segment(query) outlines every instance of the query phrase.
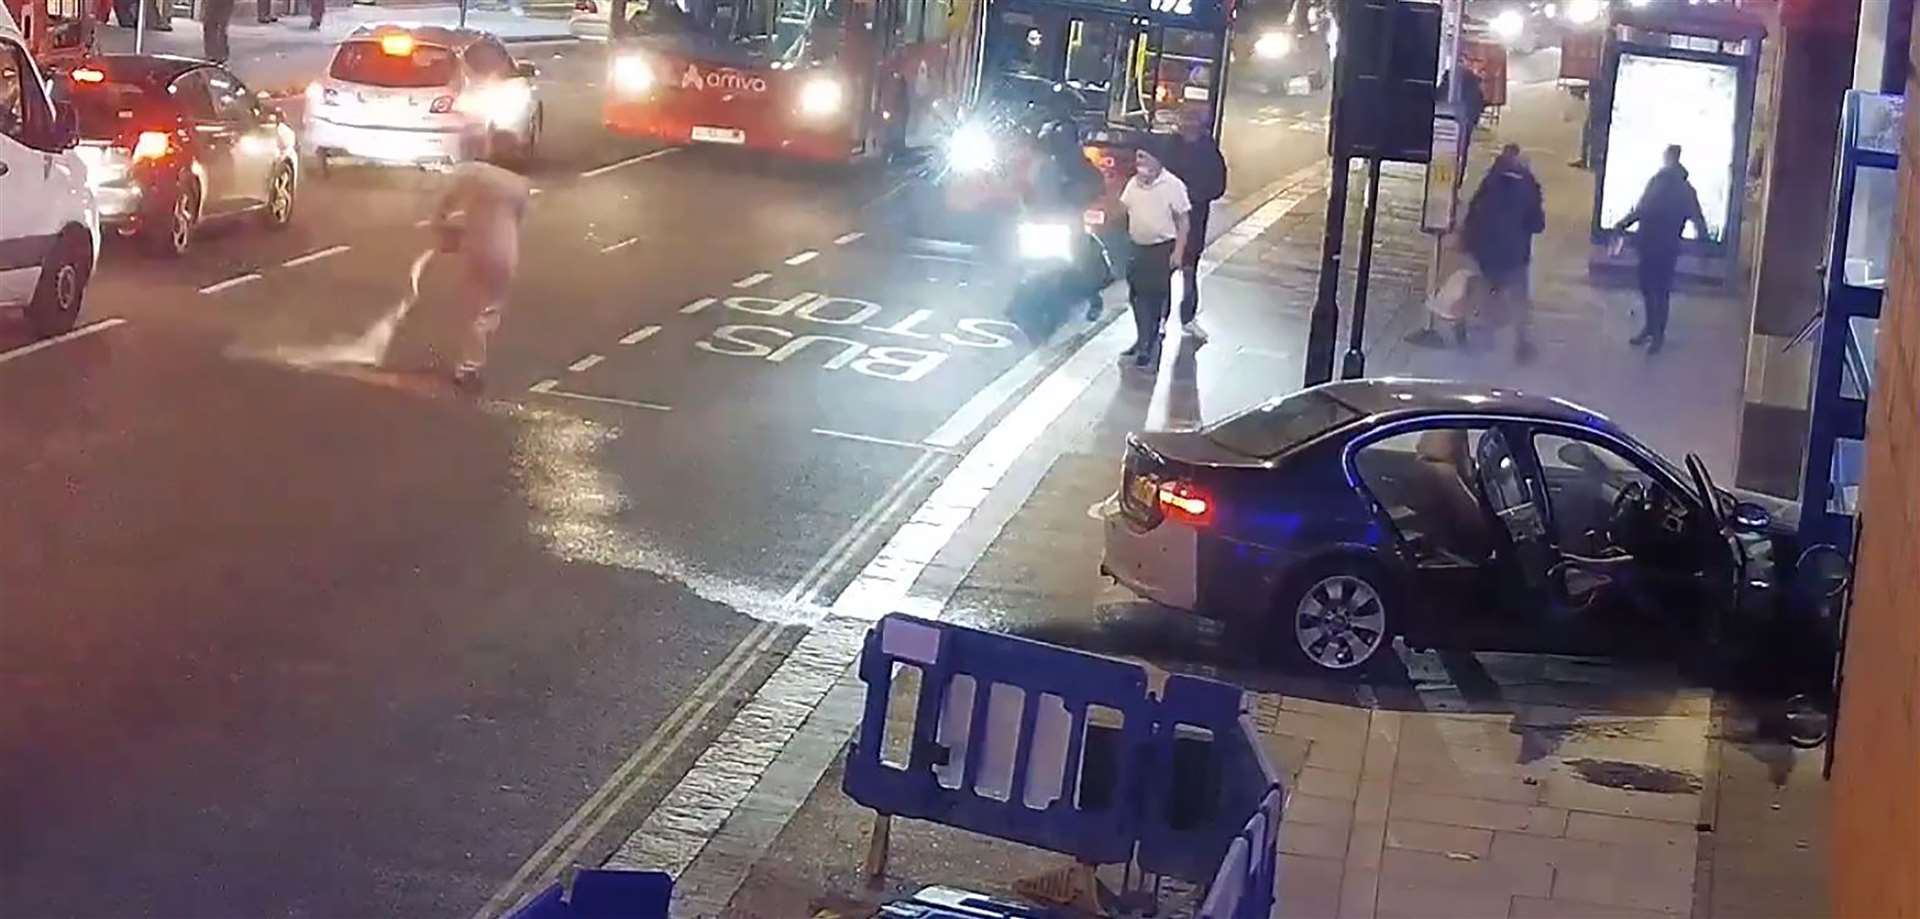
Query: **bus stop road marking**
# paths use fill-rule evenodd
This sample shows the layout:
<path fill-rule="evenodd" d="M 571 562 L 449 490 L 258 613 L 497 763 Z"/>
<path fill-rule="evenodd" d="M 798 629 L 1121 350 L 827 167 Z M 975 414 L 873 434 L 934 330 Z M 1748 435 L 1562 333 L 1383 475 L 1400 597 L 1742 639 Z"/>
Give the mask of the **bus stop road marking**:
<path fill-rule="evenodd" d="M 606 359 L 601 354 L 590 354 L 568 365 L 568 369 L 573 372 L 583 372 L 597 365 Z"/>
<path fill-rule="evenodd" d="M 210 295 L 262 279 L 262 275 L 258 272 L 250 272 L 199 288 L 198 293 L 205 295 Z"/>
<path fill-rule="evenodd" d="M 317 261 L 328 257 L 346 252 L 351 250 L 351 245 L 341 244 L 328 247 L 288 259 L 282 262 L 282 267 L 291 268 Z"/>
<path fill-rule="evenodd" d="M 639 241 L 637 237 L 629 237 L 620 241 L 602 247 L 599 251 L 603 254 L 614 252 L 635 244 Z"/>
<path fill-rule="evenodd" d="M 947 453 L 953 452 L 944 448 L 927 444 L 822 428 L 813 428 L 810 432 L 817 435 L 857 442 L 877 445 L 897 447 L 914 450 Z"/>
<path fill-rule="evenodd" d="M 633 345 L 645 340 L 660 331 L 661 325 L 650 325 L 639 328 L 620 338 L 619 343 L 623 345 Z"/>
<path fill-rule="evenodd" d="M 819 256 L 819 252 L 815 250 L 806 250 L 789 257 L 783 261 L 787 266 L 801 266 L 815 259 Z"/>
<path fill-rule="evenodd" d="M 530 388 L 530 392 L 565 399 L 659 412 L 672 412 L 672 407 L 664 404 L 579 393 L 558 389 L 556 381 L 544 380 Z M 548 383 L 555 383 L 549 387 Z"/>
<path fill-rule="evenodd" d="M 865 233 L 856 231 L 846 233 L 836 237 L 833 241 L 835 245 L 844 246 L 852 243 L 864 237 Z"/>
<path fill-rule="evenodd" d="M 732 286 L 737 289 L 748 289 L 758 285 L 771 278 L 772 274 L 765 272 L 756 272 L 733 282 Z"/>

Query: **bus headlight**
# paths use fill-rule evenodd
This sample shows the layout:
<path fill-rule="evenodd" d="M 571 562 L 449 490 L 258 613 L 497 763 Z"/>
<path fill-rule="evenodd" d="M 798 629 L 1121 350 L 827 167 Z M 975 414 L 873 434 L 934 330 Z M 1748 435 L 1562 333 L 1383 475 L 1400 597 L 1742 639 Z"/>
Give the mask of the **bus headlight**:
<path fill-rule="evenodd" d="M 1269 60 L 1284 58 L 1293 51 L 1293 37 L 1283 32 L 1268 32 L 1260 36 L 1254 43 L 1253 50 L 1256 57 Z"/>
<path fill-rule="evenodd" d="M 1496 15 L 1488 24 L 1495 37 L 1504 43 L 1511 43 L 1521 39 L 1525 28 L 1525 17 L 1517 10 L 1509 8 Z"/>
<path fill-rule="evenodd" d="M 802 114 L 813 117 L 825 117 L 839 112 L 844 104 L 845 90 L 840 80 L 830 76 L 816 76 L 809 79 L 802 85 L 799 97 L 799 107 Z"/>
<path fill-rule="evenodd" d="M 1587 25 L 1598 19 L 1605 11 L 1605 3 L 1601 0 L 1569 0 L 1562 13 L 1568 21 L 1576 25 Z"/>
<path fill-rule="evenodd" d="M 1072 260 L 1072 235 L 1070 227 L 1063 223 L 1021 222 L 1017 228 L 1017 242 L 1021 257 L 1030 260 Z"/>
<path fill-rule="evenodd" d="M 993 168 L 998 158 L 997 146 L 992 135 L 981 125 L 972 122 L 961 125 L 949 137 L 946 144 L 946 157 L 949 168 L 964 174 L 983 173 Z"/>
<path fill-rule="evenodd" d="M 611 81 L 617 92 L 630 95 L 639 95 L 650 91 L 656 83 L 656 77 L 650 62 L 642 55 L 634 53 L 625 53 L 615 57 L 612 64 Z"/>

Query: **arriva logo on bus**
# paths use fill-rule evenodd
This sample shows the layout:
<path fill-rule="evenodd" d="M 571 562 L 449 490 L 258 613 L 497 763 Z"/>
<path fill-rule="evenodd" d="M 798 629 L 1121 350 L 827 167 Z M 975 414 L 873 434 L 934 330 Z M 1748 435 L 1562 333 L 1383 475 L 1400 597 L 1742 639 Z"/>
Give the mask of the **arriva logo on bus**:
<path fill-rule="evenodd" d="M 712 89 L 735 92 L 746 92 L 764 95 L 768 87 L 764 78 L 745 74 L 730 69 L 710 70 L 703 75 L 695 65 L 689 65 L 680 82 L 682 89 Z"/>

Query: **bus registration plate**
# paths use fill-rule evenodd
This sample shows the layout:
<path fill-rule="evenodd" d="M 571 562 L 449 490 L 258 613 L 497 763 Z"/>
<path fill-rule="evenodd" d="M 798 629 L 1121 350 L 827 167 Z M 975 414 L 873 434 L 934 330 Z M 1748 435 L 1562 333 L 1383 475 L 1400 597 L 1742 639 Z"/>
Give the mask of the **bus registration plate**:
<path fill-rule="evenodd" d="M 739 129 L 703 126 L 692 126 L 691 131 L 691 140 L 697 142 L 729 144 L 737 145 L 744 144 L 746 140 L 745 132 Z"/>

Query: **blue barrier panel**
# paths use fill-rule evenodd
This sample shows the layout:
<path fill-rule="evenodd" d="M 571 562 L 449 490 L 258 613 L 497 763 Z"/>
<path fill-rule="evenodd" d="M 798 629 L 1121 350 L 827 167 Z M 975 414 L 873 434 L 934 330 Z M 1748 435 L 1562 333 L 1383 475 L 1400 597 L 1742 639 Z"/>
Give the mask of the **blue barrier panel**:
<path fill-rule="evenodd" d="M 1281 792 L 1276 787 L 1268 795 L 1240 833 L 1230 840 L 1227 850 L 1213 876 L 1195 919 L 1268 919 L 1274 900 L 1274 886 L 1277 879 L 1277 856 L 1273 836 L 1278 829 L 1282 805 Z"/>
<path fill-rule="evenodd" d="M 557 882 L 509 915 L 508 919 L 667 919 L 673 886 L 672 878 L 664 872 L 584 869 L 576 873 L 570 894 Z"/>
<path fill-rule="evenodd" d="M 1139 862 L 1145 870 L 1202 883 L 1212 877 L 1228 846 L 1279 781 L 1243 714 L 1245 693 L 1239 687 L 1198 677 L 1175 675 L 1168 678 L 1158 708 L 1154 766 L 1147 793 L 1139 847 Z"/>
<path fill-rule="evenodd" d="M 1144 666 L 1027 640 L 892 613 L 868 633 L 858 672 L 868 687 L 862 724 L 849 750 L 843 789 L 852 799 L 883 814 L 923 819 L 1066 854 L 1091 864 L 1124 863 L 1132 854 L 1155 719 Z M 896 687 L 896 676 L 918 669 L 917 695 L 910 712 L 895 708 L 894 734 L 889 732 L 889 703 L 912 682 Z"/>
<path fill-rule="evenodd" d="M 1251 845 L 1244 836 L 1231 839 L 1226 855 L 1220 864 L 1195 919 L 1237 919 L 1244 914 L 1243 901 L 1248 900 L 1249 876 L 1248 867 L 1251 860 Z"/>

